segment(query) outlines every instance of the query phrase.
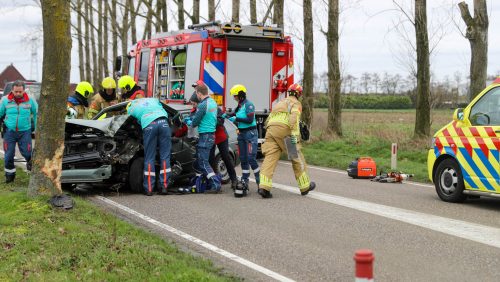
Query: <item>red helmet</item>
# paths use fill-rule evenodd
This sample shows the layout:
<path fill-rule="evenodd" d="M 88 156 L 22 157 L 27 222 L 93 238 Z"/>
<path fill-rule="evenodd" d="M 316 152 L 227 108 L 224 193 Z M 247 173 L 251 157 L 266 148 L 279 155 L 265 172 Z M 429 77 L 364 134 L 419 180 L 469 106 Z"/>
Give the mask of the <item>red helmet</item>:
<path fill-rule="evenodd" d="M 293 83 L 295 84 L 290 85 L 288 89 L 288 92 L 291 94 L 295 95 L 297 97 L 301 97 L 303 89 L 301 85 L 297 83 Z"/>

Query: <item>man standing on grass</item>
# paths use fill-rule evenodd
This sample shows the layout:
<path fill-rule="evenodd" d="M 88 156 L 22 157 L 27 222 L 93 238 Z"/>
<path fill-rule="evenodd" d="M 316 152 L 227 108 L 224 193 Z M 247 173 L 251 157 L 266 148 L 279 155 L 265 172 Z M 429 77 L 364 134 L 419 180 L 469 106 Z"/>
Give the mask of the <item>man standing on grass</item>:
<path fill-rule="evenodd" d="M 2 98 L 0 102 L 0 117 L 4 117 L 3 121 L 6 131 L 3 135 L 5 156 L 5 183 L 9 183 L 14 181 L 16 174 L 16 169 L 14 163 L 15 147 L 17 143 L 22 156 L 27 160 L 26 169 L 31 171 L 32 143 L 32 132 L 36 127 L 37 114 L 38 106 L 35 100 L 26 95 L 24 82 L 19 81 L 15 81 L 13 85 L 12 92 Z"/>

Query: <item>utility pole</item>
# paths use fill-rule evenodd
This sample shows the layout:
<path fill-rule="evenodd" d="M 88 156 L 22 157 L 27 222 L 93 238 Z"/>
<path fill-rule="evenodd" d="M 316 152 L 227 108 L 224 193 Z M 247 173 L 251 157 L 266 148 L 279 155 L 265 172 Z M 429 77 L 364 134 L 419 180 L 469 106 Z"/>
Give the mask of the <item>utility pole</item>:
<path fill-rule="evenodd" d="M 38 81 L 38 40 L 36 36 L 32 36 L 30 40 L 31 50 L 31 54 L 30 73 L 30 79 L 37 81 Z"/>

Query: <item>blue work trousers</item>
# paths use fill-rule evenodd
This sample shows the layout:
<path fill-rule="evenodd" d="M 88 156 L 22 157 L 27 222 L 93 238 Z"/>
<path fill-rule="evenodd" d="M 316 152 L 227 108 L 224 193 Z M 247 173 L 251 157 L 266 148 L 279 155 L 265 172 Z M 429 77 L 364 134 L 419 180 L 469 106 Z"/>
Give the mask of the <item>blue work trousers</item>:
<path fill-rule="evenodd" d="M 214 145 L 215 141 L 215 137 L 214 133 L 200 133 L 198 143 L 196 149 L 197 149 L 196 154 L 197 162 L 196 160 L 195 170 L 205 176 L 208 180 L 210 185 L 210 189 L 215 190 L 220 190 L 221 186 L 220 180 L 215 174 L 209 162 L 209 158 L 211 149 Z"/>
<path fill-rule="evenodd" d="M 9 175 L 16 175 L 16 169 L 14 164 L 15 148 L 16 144 L 18 144 L 19 149 L 22 155 L 28 163 L 31 159 L 32 153 L 32 145 L 31 130 L 21 131 L 15 131 L 7 128 L 3 139 L 4 143 L 5 161 L 4 171 L 6 176 Z"/>
<path fill-rule="evenodd" d="M 143 186 L 146 193 L 153 191 L 155 185 L 156 173 L 155 169 L 156 151 L 159 150 L 160 158 L 160 173 L 159 183 L 161 188 L 166 190 L 167 189 L 171 171 L 170 165 L 171 143 L 171 131 L 168 122 L 166 118 L 159 118 L 152 122 L 146 127 L 143 130 L 144 160 L 144 179 Z"/>
<path fill-rule="evenodd" d="M 257 154 L 258 150 L 258 134 L 257 129 L 245 130 L 240 130 L 237 138 L 239 147 L 241 164 L 242 172 L 242 181 L 248 183 L 250 174 L 250 167 L 252 168 L 255 178 L 257 184 L 260 184 L 260 169 L 256 159 Z"/>

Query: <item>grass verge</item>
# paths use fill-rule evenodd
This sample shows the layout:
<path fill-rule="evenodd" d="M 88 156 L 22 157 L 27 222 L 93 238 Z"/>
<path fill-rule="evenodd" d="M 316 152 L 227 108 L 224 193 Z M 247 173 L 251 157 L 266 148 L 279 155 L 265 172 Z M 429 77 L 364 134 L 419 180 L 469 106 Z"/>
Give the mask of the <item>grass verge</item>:
<path fill-rule="evenodd" d="M 26 191 L 29 179 L 25 173 L 19 171 L 14 184 L 5 184 L 2 176 L 0 187 L 0 281 L 38 280 L 43 281 L 72 281 L 76 280 L 101 281 L 235 281 L 240 280 L 223 273 L 221 269 L 215 268 L 210 261 L 182 252 L 176 247 L 166 242 L 160 237 L 135 227 L 110 215 L 82 199 L 74 196 L 75 206 L 71 211 L 54 210 L 47 202 L 47 197 L 32 199 L 27 198 Z"/>

